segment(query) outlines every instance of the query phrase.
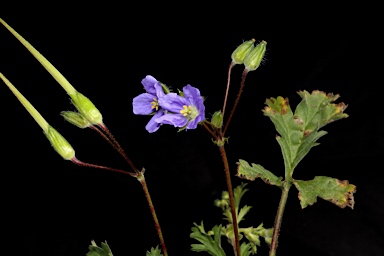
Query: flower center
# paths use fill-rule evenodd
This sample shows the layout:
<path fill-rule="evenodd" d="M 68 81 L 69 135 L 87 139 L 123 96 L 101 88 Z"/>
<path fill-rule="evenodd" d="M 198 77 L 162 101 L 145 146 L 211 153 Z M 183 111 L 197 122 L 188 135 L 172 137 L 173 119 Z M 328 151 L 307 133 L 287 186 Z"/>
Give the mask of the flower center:
<path fill-rule="evenodd" d="M 180 112 L 183 116 L 188 117 L 188 119 L 192 120 L 196 118 L 198 115 L 199 114 L 197 109 L 195 108 L 197 107 L 192 106 L 188 106 L 184 105 L 182 110 L 180 110 Z"/>
<path fill-rule="evenodd" d="M 152 100 L 151 105 L 152 105 L 151 108 L 156 110 L 157 112 L 159 107 L 159 106 L 158 102 L 156 98 L 153 98 L 153 102 Z"/>

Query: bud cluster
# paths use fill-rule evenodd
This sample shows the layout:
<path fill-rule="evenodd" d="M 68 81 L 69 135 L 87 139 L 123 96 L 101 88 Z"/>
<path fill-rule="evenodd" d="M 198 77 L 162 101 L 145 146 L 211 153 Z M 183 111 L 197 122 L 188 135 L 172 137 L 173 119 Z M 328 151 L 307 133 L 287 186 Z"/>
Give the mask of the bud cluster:
<path fill-rule="evenodd" d="M 232 60 L 232 63 L 237 64 L 244 64 L 246 68 L 246 70 L 251 71 L 256 70 L 260 65 L 265 55 L 267 42 L 263 40 L 255 46 L 254 45 L 255 39 L 251 39 L 242 43 L 242 44 L 238 46 L 232 54 L 231 56 Z"/>

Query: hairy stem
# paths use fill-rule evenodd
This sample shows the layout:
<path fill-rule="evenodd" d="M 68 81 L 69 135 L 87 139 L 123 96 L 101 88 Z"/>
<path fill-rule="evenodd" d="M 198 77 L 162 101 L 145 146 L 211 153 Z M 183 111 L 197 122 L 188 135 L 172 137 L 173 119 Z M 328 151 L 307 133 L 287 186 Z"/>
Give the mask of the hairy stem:
<path fill-rule="evenodd" d="M 98 126 L 105 132 L 105 134 L 109 137 L 107 138 L 103 137 L 109 141 L 112 146 L 116 149 L 127 162 L 135 172 L 136 173 L 137 173 L 138 175 L 139 171 L 135 166 L 131 160 L 129 158 L 123 149 L 118 142 L 114 137 L 107 127 L 103 124 Z M 96 130 L 95 127 L 94 130 Z"/>
<path fill-rule="evenodd" d="M 111 171 L 119 173 L 128 174 L 134 177 L 138 176 L 137 175 L 137 174 L 122 170 L 108 167 L 104 166 L 97 165 L 83 162 L 74 157 L 70 160 L 74 163 L 80 166 L 87 167 L 95 168 L 100 169 Z"/>
<path fill-rule="evenodd" d="M 238 94 L 236 98 L 235 102 L 231 111 L 228 119 L 225 125 L 222 135 L 224 136 L 225 133 L 233 116 L 234 113 L 240 99 L 241 95 L 243 91 L 244 86 L 246 77 L 248 73 L 248 70 L 246 69 L 245 68 L 242 74 L 242 78 L 241 83 Z"/>
<path fill-rule="evenodd" d="M 234 247 L 236 254 L 236 256 L 241 256 L 240 251 L 239 235 L 238 230 L 238 226 L 236 214 L 236 210 L 234 200 L 234 198 L 232 186 L 230 172 L 228 161 L 226 153 L 224 146 L 219 146 L 220 151 L 222 158 L 224 164 L 227 187 L 229 195 L 230 204 L 232 219 L 234 230 L 235 239 L 234 243 Z"/>
<path fill-rule="evenodd" d="M 129 158 L 123 149 L 114 137 L 107 127 L 103 124 L 104 125 L 99 126 L 106 134 L 102 133 L 98 128 L 92 126 L 91 128 L 96 131 L 114 147 L 124 158 L 135 172 L 136 173 L 127 172 L 120 170 L 107 167 L 84 163 L 75 158 L 71 161 L 79 165 L 109 170 L 111 171 L 128 174 L 136 178 L 140 181 L 152 215 L 159 238 L 162 249 L 164 256 L 168 256 L 167 250 L 165 244 L 160 225 L 150 195 L 144 175 L 144 169 L 140 172 Z"/>
<path fill-rule="evenodd" d="M 206 123 L 208 121 L 204 121 L 203 124 L 202 124 L 205 129 L 211 134 L 213 138 L 217 141 L 218 139 L 217 135 L 208 127 Z"/>
<path fill-rule="evenodd" d="M 137 177 L 137 178 L 140 182 L 143 188 L 145 196 L 149 205 L 150 210 L 154 221 L 155 225 L 160 241 L 160 242 L 164 256 L 168 256 L 168 255 L 162 232 L 161 229 L 160 224 L 157 217 L 154 206 L 151 199 L 150 194 L 148 190 L 147 184 L 145 180 L 144 173 L 144 168 Z"/>
<path fill-rule="evenodd" d="M 279 232 L 281 227 L 282 219 L 284 211 L 288 196 L 289 191 L 291 184 L 290 182 L 285 182 L 282 191 L 282 193 L 277 212 L 275 220 L 274 227 L 271 244 L 270 249 L 269 256 L 275 256 L 278 244 L 278 240 Z"/>

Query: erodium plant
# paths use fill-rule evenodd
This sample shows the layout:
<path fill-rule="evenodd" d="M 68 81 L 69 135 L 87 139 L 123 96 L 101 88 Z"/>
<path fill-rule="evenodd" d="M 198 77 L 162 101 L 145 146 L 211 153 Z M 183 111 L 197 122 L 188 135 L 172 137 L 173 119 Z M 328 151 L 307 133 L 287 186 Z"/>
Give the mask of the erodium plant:
<path fill-rule="evenodd" d="M 143 93 L 132 99 L 133 114 L 149 116 L 145 129 L 150 133 L 161 132 L 161 125 L 173 125 L 178 131 L 204 128 L 208 132 L 221 155 L 228 189 L 213 203 L 222 210 L 224 223 L 220 222 L 207 231 L 202 220 L 200 224 L 193 223 L 190 236 L 193 240 L 191 251 L 204 252 L 216 256 L 232 255 L 245 256 L 256 254 L 262 238 L 270 249 L 269 256 L 276 255 L 280 227 L 289 191 L 293 185 L 299 192 L 299 199 L 302 209 L 315 203 L 318 197 L 326 200 L 342 208 L 349 207 L 353 209 L 356 187 L 348 182 L 325 176 L 316 176 L 311 180 L 298 180 L 293 177 L 294 170 L 299 163 L 327 132 L 321 129 L 326 125 L 349 116 L 344 111 L 347 106 L 343 103 L 334 103 L 340 96 L 316 90 L 311 92 L 298 91 L 301 101 L 294 110 L 290 107 L 288 99 L 280 96 L 267 99 L 262 113 L 273 122 L 278 134 L 276 138 L 282 152 L 285 169 L 285 177 L 279 177 L 260 165 L 239 158 L 236 177 L 250 181 L 260 178 L 266 183 L 278 187 L 282 192 L 273 227 L 265 228 L 262 223 L 249 227 L 240 227 L 240 223 L 252 206 L 240 206 L 241 198 L 247 190 L 245 182 L 233 189 L 225 146 L 228 139 L 226 132 L 239 102 L 248 73 L 258 69 L 266 51 L 267 42 L 256 43 L 254 39 L 244 42 L 233 51 L 228 71 L 228 78 L 222 107 L 210 117 L 206 116 L 204 98 L 197 87 L 187 84 L 175 92 L 150 74 L 142 79 Z M 81 166 L 97 168 L 129 175 L 138 180 L 142 186 L 154 223 L 159 239 L 159 245 L 145 252 L 147 256 L 168 255 L 166 244 L 162 234 L 162 230 L 144 176 L 144 169 L 138 169 L 127 155 L 105 124 L 101 113 L 88 98 L 76 90 L 54 66 L 30 44 L 4 21 L 0 18 L 0 23 L 12 33 L 59 83 L 67 93 L 76 109 L 72 111 L 64 111 L 60 114 L 70 123 L 80 128 L 90 128 L 108 141 L 127 162 L 131 170 L 124 170 L 83 162 L 75 157 L 75 151 L 66 139 L 51 126 L 32 105 L 12 84 L 1 72 L 0 77 L 39 125 L 55 150 L 61 157 Z M 237 65 L 244 67 L 237 96 L 228 114 L 226 110 L 228 94 L 231 82 L 231 71 Z M 111 250 L 106 242 L 99 246 L 92 240 L 87 256 L 112 256 Z M 221 245 L 223 239 L 234 248 L 226 253 Z"/>

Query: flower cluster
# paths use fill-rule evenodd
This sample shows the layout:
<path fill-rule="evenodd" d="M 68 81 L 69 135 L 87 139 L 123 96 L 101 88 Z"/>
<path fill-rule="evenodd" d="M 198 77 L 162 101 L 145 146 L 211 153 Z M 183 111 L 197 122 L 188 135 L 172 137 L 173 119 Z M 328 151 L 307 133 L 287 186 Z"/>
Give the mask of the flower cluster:
<path fill-rule="evenodd" d="M 139 95 L 133 99 L 133 112 L 137 115 L 153 115 L 152 117 L 146 126 L 146 130 L 151 133 L 157 131 L 162 124 L 166 124 L 173 125 L 182 129 L 195 129 L 199 123 L 205 120 L 205 107 L 203 103 L 203 99 L 198 89 L 189 85 L 183 87 L 183 91 L 178 94 L 171 92 L 166 86 L 155 79 L 154 77 L 148 75 L 142 80 L 142 84 L 146 92 Z"/>

